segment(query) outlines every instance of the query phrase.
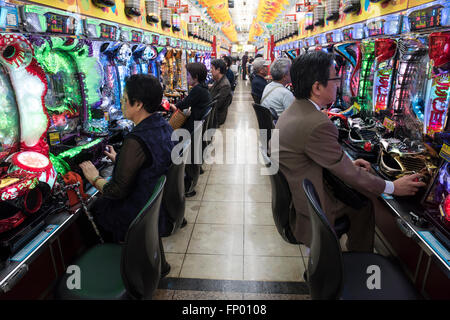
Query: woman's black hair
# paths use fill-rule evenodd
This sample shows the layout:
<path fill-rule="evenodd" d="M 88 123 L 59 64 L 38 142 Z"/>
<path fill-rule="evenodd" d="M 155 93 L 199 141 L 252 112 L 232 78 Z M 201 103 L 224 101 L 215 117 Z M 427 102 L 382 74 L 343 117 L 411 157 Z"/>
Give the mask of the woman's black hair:
<path fill-rule="evenodd" d="M 223 56 L 223 58 L 222 58 L 225 62 L 228 68 L 231 66 L 232 62 L 232 58 L 229 56 Z"/>
<path fill-rule="evenodd" d="M 157 111 L 161 111 L 161 103 L 163 95 L 163 90 L 160 83 L 157 78 L 152 75 L 142 74 L 137 74 L 129 77 L 126 81 L 125 88 L 128 98 L 130 105 L 134 105 L 134 103 L 138 101 L 143 103 L 143 107 L 148 113 L 152 113 Z"/>
<path fill-rule="evenodd" d="M 201 63 L 195 62 L 196 63 L 191 63 L 187 64 L 186 68 L 189 73 L 193 79 L 197 79 L 198 82 L 201 83 L 205 82 L 207 75 L 207 70 L 205 65 Z"/>
<path fill-rule="evenodd" d="M 299 56 L 294 60 L 290 70 L 292 84 L 294 91 L 294 96 L 298 99 L 305 99 L 310 98 L 313 85 L 316 81 L 327 87 L 329 76 L 329 69 L 333 62 L 333 55 L 321 51 L 312 51 Z"/>
<path fill-rule="evenodd" d="M 226 65 L 225 61 L 224 61 L 220 59 L 215 59 L 211 61 L 211 65 L 215 67 L 215 69 L 219 69 L 221 74 L 225 74 L 227 69 L 227 65 Z"/>

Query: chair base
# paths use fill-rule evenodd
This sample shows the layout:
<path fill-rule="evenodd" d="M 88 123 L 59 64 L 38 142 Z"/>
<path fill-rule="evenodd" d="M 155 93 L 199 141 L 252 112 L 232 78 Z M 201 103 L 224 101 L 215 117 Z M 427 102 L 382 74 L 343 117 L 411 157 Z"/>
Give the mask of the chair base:
<path fill-rule="evenodd" d="M 191 191 L 186 193 L 185 192 L 185 197 L 187 198 L 194 197 L 196 195 L 196 191 L 194 190 Z"/>
<path fill-rule="evenodd" d="M 344 281 L 341 299 L 346 300 L 418 300 L 422 299 L 411 282 L 399 267 L 387 258 L 378 254 L 358 252 L 346 252 L 342 254 L 343 259 Z"/>

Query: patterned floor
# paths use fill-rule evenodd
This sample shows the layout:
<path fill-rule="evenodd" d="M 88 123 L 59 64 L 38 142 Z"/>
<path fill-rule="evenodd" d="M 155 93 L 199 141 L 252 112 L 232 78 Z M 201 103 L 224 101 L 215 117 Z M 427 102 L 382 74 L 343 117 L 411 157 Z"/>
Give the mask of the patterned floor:
<path fill-rule="evenodd" d="M 154 299 L 217 299 L 250 300 L 281 299 L 285 300 L 298 299 L 309 299 L 307 287 L 302 277 L 307 261 L 305 247 L 288 244 L 279 236 L 273 221 L 271 207 L 271 190 L 269 178 L 261 174 L 262 165 L 256 162 L 258 152 L 255 131 L 249 130 L 259 128 L 253 109 L 249 82 L 241 81 L 235 92 L 232 105 L 230 106 L 226 122 L 215 136 L 214 144 L 216 151 L 210 159 L 214 159 L 216 163 L 203 165 L 205 172 L 200 177 L 196 190 L 196 196 L 187 199 L 186 212 L 187 226 L 168 238 L 163 239 L 166 256 L 172 268 L 168 277 L 161 282 Z M 228 159 L 234 160 L 234 164 L 217 164 Z M 218 151 L 222 146 L 223 154 Z M 234 147 L 229 143 L 235 141 Z"/>

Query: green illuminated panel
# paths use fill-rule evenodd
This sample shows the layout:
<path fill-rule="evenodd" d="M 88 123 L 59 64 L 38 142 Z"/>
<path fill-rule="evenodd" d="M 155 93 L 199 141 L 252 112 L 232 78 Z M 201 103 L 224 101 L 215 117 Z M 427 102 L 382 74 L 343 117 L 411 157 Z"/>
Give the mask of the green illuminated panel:
<path fill-rule="evenodd" d="M 75 147 L 71 149 L 65 151 L 59 154 L 58 157 L 59 159 L 66 158 L 72 158 L 76 156 L 84 150 L 88 149 L 97 144 L 103 141 L 102 137 L 97 139 L 87 144 L 80 146 Z"/>
<path fill-rule="evenodd" d="M 375 55 L 375 42 L 372 40 L 364 40 L 361 44 L 362 62 L 361 64 L 360 79 L 358 97 L 358 102 L 361 107 L 361 112 L 372 112 L 372 91 L 374 70 L 373 70 Z"/>

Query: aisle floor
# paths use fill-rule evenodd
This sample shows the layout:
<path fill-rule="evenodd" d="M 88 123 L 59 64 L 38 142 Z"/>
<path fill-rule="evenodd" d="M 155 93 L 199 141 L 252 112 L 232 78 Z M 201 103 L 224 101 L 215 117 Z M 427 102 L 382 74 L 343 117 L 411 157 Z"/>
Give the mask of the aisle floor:
<path fill-rule="evenodd" d="M 189 224 L 174 235 L 163 239 L 167 259 L 171 265 L 171 273 L 160 284 L 154 299 L 232 299 L 239 300 L 254 299 L 258 300 L 271 299 L 309 299 L 308 290 L 302 276 L 307 262 L 305 247 L 286 243 L 278 233 L 274 224 L 271 208 L 271 189 L 269 177 L 260 174 L 262 165 L 254 163 L 250 164 L 235 159 L 235 164 L 215 164 L 203 165 L 204 173 L 200 176 L 195 196 L 187 199 L 185 217 Z M 249 140 L 247 128 L 259 128 L 253 109 L 249 82 L 241 80 L 235 92 L 226 122 L 219 131 L 226 136 L 226 129 L 234 129 L 240 141 Z M 235 147 L 235 154 L 244 153 L 248 157 L 257 155 L 257 144 L 249 142 L 244 148 Z M 214 145 L 222 144 L 225 153 L 232 149 L 216 138 Z"/>

